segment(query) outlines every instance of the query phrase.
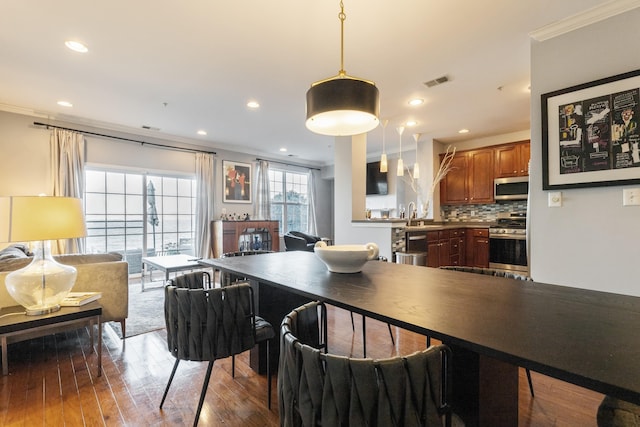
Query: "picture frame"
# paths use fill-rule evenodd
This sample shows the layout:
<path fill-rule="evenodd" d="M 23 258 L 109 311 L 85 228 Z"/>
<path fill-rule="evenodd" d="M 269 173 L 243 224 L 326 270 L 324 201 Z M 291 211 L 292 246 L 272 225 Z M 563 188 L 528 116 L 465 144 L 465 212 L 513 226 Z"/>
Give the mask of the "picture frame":
<path fill-rule="evenodd" d="M 252 203 L 252 165 L 248 163 L 243 163 L 223 160 L 223 203 Z"/>
<path fill-rule="evenodd" d="M 559 90 L 541 95 L 542 129 L 543 190 L 638 184 L 640 183 L 640 129 L 637 124 L 640 119 L 640 69 Z"/>

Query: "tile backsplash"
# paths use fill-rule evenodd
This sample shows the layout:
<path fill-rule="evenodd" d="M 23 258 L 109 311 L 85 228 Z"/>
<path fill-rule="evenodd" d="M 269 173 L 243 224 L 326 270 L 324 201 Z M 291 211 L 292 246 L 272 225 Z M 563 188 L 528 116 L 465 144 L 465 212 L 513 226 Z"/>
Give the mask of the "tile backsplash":
<path fill-rule="evenodd" d="M 471 205 L 467 204 L 463 205 L 451 205 L 441 206 L 441 216 L 444 222 L 491 222 L 496 221 L 498 213 L 521 212 L 526 212 L 527 208 L 527 201 L 514 201 L 491 204 L 487 204 Z"/>

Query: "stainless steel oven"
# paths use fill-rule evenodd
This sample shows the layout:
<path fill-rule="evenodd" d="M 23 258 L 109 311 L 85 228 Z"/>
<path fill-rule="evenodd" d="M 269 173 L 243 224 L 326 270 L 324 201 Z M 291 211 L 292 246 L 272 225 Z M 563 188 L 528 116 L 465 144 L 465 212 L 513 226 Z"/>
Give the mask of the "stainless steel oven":
<path fill-rule="evenodd" d="M 511 213 L 498 219 L 498 223 L 494 226 L 490 227 L 489 234 L 489 267 L 492 268 L 517 271 L 526 273 L 528 271 L 527 260 L 526 227 L 526 218 L 525 214 Z"/>

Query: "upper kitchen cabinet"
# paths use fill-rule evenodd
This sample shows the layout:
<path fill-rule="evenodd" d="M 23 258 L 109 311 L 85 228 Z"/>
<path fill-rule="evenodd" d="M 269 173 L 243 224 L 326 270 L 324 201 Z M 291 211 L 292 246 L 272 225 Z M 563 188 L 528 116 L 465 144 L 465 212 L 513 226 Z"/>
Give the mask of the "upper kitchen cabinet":
<path fill-rule="evenodd" d="M 495 177 L 499 178 L 523 176 L 528 176 L 529 172 L 530 146 L 530 140 L 495 147 Z"/>
<path fill-rule="evenodd" d="M 494 152 L 492 148 L 487 148 L 469 151 L 458 152 L 454 158 L 451 164 L 452 169 L 441 182 L 440 187 L 441 201 L 441 205 L 462 204 L 494 203 L 493 187 L 494 173 Z"/>
<path fill-rule="evenodd" d="M 450 163 L 451 168 L 449 172 L 440 183 L 441 204 L 463 204 L 468 203 L 467 154 L 458 152 Z M 443 156 L 440 159 L 442 163 Z"/>

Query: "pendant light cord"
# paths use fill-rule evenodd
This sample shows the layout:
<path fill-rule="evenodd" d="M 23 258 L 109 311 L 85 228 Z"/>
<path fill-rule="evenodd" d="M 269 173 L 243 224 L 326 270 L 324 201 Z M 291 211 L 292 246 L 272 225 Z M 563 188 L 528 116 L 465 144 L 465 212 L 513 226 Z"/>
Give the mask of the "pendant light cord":
<path fill-rule="evenodd" d="M 338 16 L 341 22 L 341 45 L 340 49 L 341 53 L 340 60 L 340 67 L 339 76 L 345 76 L 346 72 L 344 69 L 344 22 L 346 19 L 346 15 L 344 12 L 344 5 L 342 0 L 340 2 L 340 12 Z"/>

